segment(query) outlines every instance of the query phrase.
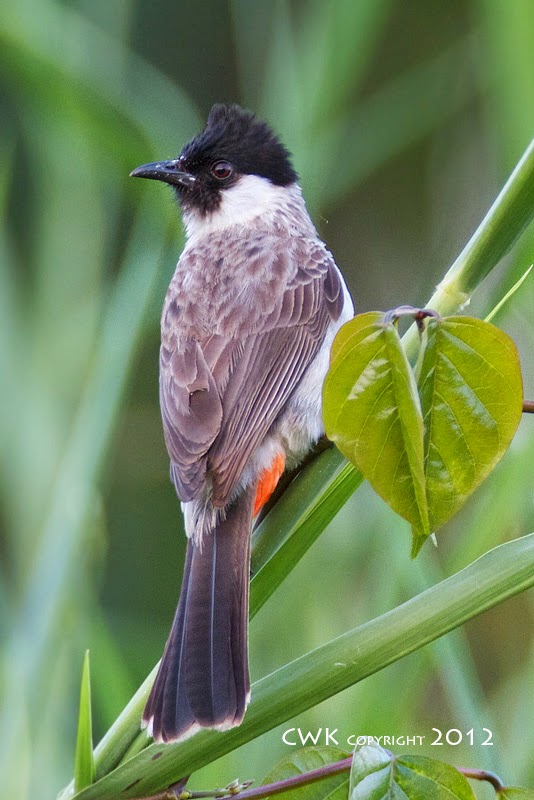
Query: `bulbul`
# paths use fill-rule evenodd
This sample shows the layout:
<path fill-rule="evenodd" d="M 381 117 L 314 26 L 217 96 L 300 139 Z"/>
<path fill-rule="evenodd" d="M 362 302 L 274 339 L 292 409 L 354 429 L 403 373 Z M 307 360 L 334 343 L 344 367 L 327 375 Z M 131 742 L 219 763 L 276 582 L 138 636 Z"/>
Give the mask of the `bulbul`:
<path fill-rule="evenodd" d="M 353 304 L 333 257 L 321 241 L 307 211 L 289 153 L 266 123 L 238 106 L 217 104 L 211 110 L 204 130 L 184 147 L 177 159 L 141 165 L 130 174 L 169 183 L 177 195 L 186 231 L 186 242 L 164 301 L 161 328 L 160 373 L 160 403 L 172 481 L 182 505 L 188 542 L 180 599 L 159 671 L 144 711 L 144 724 L 157 742 L 184 740 L 202 727 L 226 730 L 242 722 L 250 696 L 248 661 L 248 606 L 251 532 L 253 520 L 273 491 L 284 469 L 296 466 L 323 433 L 320 392 L 328 367 L 330 346 L 337 329 L 353 315 Z"/>

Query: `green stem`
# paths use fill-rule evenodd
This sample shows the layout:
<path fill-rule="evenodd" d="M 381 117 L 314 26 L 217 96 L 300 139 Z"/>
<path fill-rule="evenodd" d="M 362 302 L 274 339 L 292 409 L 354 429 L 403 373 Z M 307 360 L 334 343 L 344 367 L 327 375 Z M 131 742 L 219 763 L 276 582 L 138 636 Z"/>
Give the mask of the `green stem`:
<path fill-rule="evenodd" d="M 441 281 L 436 290 L 426 305 L 444 316 L 454 314 L 467 305 L 475 289 L 500 261 L 517 240 L 534 217 L 534 139 L 528 147 L 483 220 L 469 241 Z M 413 325 L 405 338 L 408 351 L 411 356 L 417 344 L 417 331 Z"/>
<path fill-rule="evenodd" d="M 251 704 L 242 725 L 223 734 L 206 729 L 184 742 L 167 745 L 153 744 L 90 787 L 77 795 L 78 800 L 113 800 L 119 796 L 124 800 L 161 791 L 182 775 L 191 773 L 298 714 L 436 639 L 477 615 L 534 585 L 534 534 L 500 546 L 487 553 L 466 568 L 385 614 L 352 630 L 285 666 L 259 681 L 253 687 Z M 68 791 L 62 795 L 63 800 L 73 795 Z"/>
<path fill-rule="evenodd" d="M 450 289 L 455 283 L 461 293 L 471 295 L 479 284 L 510 249 L 534 217 L 534 139 L 529 145 L 480 225 L 450 269 L 445 278 L 446 284 Z M 454 301 L 452 312 L 457 308 Z"/>

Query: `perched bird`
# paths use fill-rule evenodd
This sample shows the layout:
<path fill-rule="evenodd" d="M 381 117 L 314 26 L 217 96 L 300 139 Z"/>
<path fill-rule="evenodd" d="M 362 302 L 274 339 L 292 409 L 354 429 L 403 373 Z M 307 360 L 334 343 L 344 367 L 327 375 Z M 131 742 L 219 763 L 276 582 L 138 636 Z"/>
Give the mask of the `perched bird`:
<path fill-rule="evenodd" d="M 322 436 L 321 393 L 333 337 L 340 326 L 353 315 L 352 302 L 340 272 L 309 218 L 289 153 L 265 122 L 238 106 L 217 104 L 211 109 L 205 129 L 185 146 L 177 159 L 142 165 L 131 176 L 159 180 L 172 185 L 180 205 L 187 239 L 165 299 L 161 323 L 160 400 L 165 439 L 170 458 L 170 474 L 183 508 L 188 544 L 180 599 L 159 671 L 144 712 L 144 723 L 157 742 L 184 740 L 202 727 L 226 730 L 241 723 L 250 697 L 248 662 L 248 607 L 251 529 L 254 518 L 273 491 L 285 468 L 294 467 Z"/>

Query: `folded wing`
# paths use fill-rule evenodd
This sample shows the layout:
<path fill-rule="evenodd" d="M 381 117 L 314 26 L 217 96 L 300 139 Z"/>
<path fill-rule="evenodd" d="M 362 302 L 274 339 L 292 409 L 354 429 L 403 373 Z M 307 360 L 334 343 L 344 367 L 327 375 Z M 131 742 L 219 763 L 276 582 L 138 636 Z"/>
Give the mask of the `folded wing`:
<path fill-rule="evenodd" d="M 232 308 L 225 308 L 225 328 L 203 336 L 178 337 L 162 344 L 160 363 L 160 397 L 166 442 L 171 459 L 171 475 L 181 500 L 190 501 L 198 495 L 208 473 L 213 483 L 213 502 L 219 506 L 226 505 L 250 457 L 265 437 L 318 352 L 330 324 L 340 317 L 344 298 L 339 274 L 330 254 L 321 242 L 305 239 L 289 239 L 277 246 L 285 246 L 283 257 L 288 266 L 287 274 L 276 284 L 257 291 L 245 314 L 243 308 L 243 292 L 236 292 L 236 324 L 232 328 Z M 274 252 L 268 255 L 274 262 L 278 254 Z"/>

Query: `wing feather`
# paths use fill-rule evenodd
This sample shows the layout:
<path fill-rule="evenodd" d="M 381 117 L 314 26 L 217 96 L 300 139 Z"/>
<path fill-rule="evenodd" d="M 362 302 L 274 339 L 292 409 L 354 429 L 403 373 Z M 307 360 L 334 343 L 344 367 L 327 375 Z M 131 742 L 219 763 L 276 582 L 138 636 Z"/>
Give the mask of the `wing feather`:
<path fill-rule="evenodd" d="M 339 274 L 330 254 L 321 242 L 307 239 L 289 239 L 279 243 L 279 249 L 264 254 L 263 274 L 256 261 L 252 285 L 234 280 L 235 294 L 227 294 L 218 314 L 212 309 L 209 324 L 180 327 L 180 305 L 172 294 L 172 322 L 164 331 L 160 360 L 160 398 L 166 443 L 171 460 L 171 476 L 180 499 L 186 501 L 196 498 L 209 474 L 213 487 L 213 503 L 223 506 L 228 502 L 251 455 L 263 440 L 285 406 L 320 347 L 330 323 L 338 319 L 342 309 L 343 293 Z M 234 279 L 245 268 L 246 264 L 235 264 Z M 245 295 L 254 297 L 254 302 L 244 309 Z M 185 316 L 194 320 L 195 310 L 188 307 Z M 225 276 L 217 276 L 221 285 Z"/>

